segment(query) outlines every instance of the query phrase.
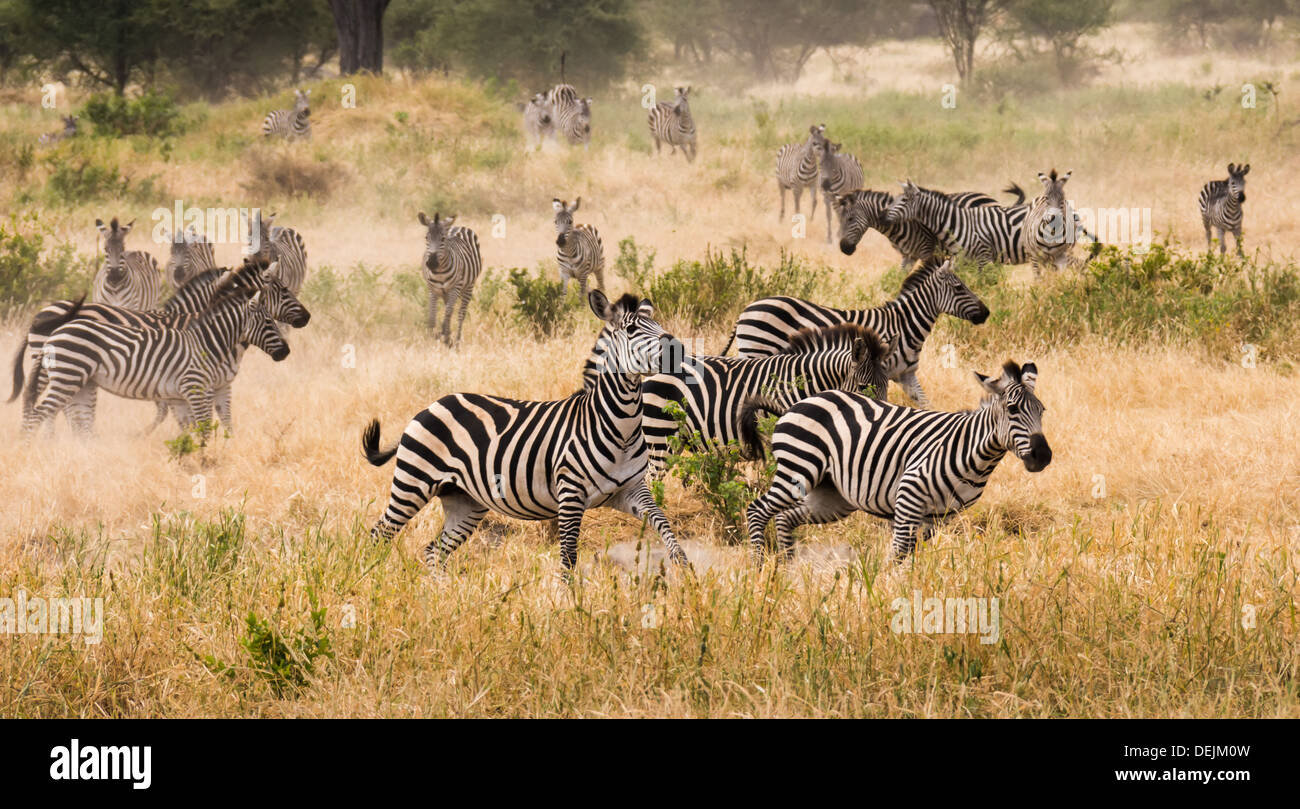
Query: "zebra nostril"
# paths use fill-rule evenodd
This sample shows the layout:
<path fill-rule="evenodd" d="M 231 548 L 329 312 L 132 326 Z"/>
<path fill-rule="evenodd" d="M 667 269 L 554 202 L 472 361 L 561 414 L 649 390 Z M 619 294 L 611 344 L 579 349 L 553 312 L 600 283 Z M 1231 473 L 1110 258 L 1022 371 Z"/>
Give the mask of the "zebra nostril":
<path fill-rule="evenodd" d="M 979 310 L 970 318 L 970 322 L 976 325 L 980 325 L 987 321 L 988 316 L 989 318 L 990 310 L 985 306 L 981 306 Z"/>
<path fill-rule="evenodd" d="M 558 234 L 556 241 L 557 246 L 563 247 L 565 243 L 565 234 Z"/>
<path fill-rule="evenodd" d="M 842 239 L 840 242 L 840 248 L 843 254 L 848 255 L 852 255 L 856 249 L 856 244 L 846 239 Z"/>

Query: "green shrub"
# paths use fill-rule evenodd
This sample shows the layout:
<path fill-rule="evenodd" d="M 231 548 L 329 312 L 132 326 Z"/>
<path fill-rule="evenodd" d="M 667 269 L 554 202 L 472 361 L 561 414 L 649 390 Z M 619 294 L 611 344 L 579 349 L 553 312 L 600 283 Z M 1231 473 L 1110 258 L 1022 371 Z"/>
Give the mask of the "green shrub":
<path fill-rule="evenodd" d="M 245 632 L 239 643 L 247 657 L 247 669 L 266 682 L 277 696 L 296 693 L 308 685 L 320 658 L 335 659 L 331 635 L 325 622 L 326 608 L 320 607 L 313 588 L 307 586 L 306 591 L 311 607 L 304 624 L 288 632 L 280 626 L 280 616 L 285 605 L 283 593 L 273 619 L 263 619 L 250 610 L 245 620 Z M 238 669 L 210 655 L 202 655 L 198 657 L 212 673 L 233 677 Z"/>
<path fill-rule="evenodd" d="M 561 283 L 546 278 L 544 268 L 539 268 L 539 274 L 535 277 L 522 268 L 510 268 L 508 280 L 515 292 L 515 300 L 512 305 L 516 322 L 530 331 L 538 339 L 550 338 L 568 329 L 573 323 L 574 315 L 580 307 L 575 296 L 566 293 Z"/>
<path fill-rule="evenodd" d="M 143 135 L 151 137 L 165 137 L 179 134 L 184 131 L 183 119 L 177 104 L 167 95 L 150 90 L 138 98 L 130 99 L 110 93 L 99 93 L 88 99 L 79 114 L 94 124 L 96 135 L 114 137 L 129 135 Z"/>
<path fill-rule="evenodd" d="M 71 244 L 63 243 L 48 248 L 47 243 L 52 237 L 52 232 L 40 223 L 35 214 L 11 214 L 7 222 L 0 220 L 0 308 L 23 307 L 53 299 L 76 297 L 89 290 L 95 267 L 95 258 L 78 255 Z"/>

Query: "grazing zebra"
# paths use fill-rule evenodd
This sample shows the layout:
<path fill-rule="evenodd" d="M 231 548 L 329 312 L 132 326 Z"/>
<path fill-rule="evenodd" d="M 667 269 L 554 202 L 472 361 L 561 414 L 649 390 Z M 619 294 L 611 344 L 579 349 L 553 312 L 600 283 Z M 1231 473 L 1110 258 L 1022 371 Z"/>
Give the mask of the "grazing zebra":
<path fill-rule="evenodd" d="M 78 317 L 105 323 L 150 330 L 183 328 L 209 307 L 221 278 L 229 274 L 229 270 L 214 268 L 191 277 L 161 308 L 144 312 L 100 304 L 87 304 L 79 306 Z M 45 307 L 36 315 L 14 360 L 12 402 L 24 389 L 23 359 L 26 354 L 31 362 L 30 378 L 23 404 L 23 417 L 28 417 L 47 381 L 43 358 L 46 354 L 44 347 L 50 335 L 75 303 L 71 301 L 59 301 Z M 265 261 L 249 258 L 254 264 L 246 272 L 257 272 L 257 277 L 249 276 L 247 282 L 260 285 L 260 302 L 274 320 L 299 328 L 307 325 L 311 315 L 297 298 L 272 274 L 268 273 Z M 227 431 L 233 432 L 229 384 L 213 392 L 217 413 Z M 167 417 L 168 405 L 159 400 L 155 420 L 144 433 L 149 434 Z M 92 412 L 96 395 L 92 392 L 87 395 Z"/>
<path fill-rule="evenodd" d="M 793 554 L 795 528 L 803 524 L 829 524 L 860 510 L 892 522 L 892 557 L 900 562 L 928 537 L 935 522 L 964 509 L 979 499 L 990 476 L 1008 450 L 1021 460 L 1029 472 L 1039 472 L 1051 463 L 1052 453 L 1041 427 L 1044 407 L 1035 394 L 1037 370 L 1033 362 L 1020 366 L 1008 361 L 999 378 L 974 374 L 987 394 L 978 409 L 952 413 L 916 410 L 841 391 L 818 393 L 792 406 L 778 421 L 771 440 L 777 468 L 769 491 L 751 503 L 747 510 L 747 529 L 756 560 L 761 561 L 767 524 L 775 516 L 778 544 L 785 558 Z M 742 446 L 751 457 L 761 457 L 762 449 L 752 410 L 767 408 L 757 401 L 741 409 Z"/>
<path fill-rule="evenodd" d="M 826 124 L 810 126 L 808 139 L 801 143 L 784 144 L 778 151 L 776 159 L 776 174 L 781 200 L 779 220 L 785 222 L 786 190 L 792 190 L 795 213 L 799 215 L 801 198 L 804 188 L 809 189 L 811 206 L 810 217 L 815 215 L 817 200 L 816 186 L 819 175 L 818 152 L 825 140 Z"/>
<path fill-rule="evenodd" d="M 310 109 L 308 99 L 311 89 L 305 91 L 294 89 L 294 108 L 275 110 L 267 114 L 262 125 L 262 132 L 265 137 L 277 136 L 290 140 L 311 138 Z"/>
<path fill-rule="evenodd" d="M 1198 203 L 1207 241 L 1207 251 L 1212 251 L 1212 228 L 1218 231 L 1221 255 L 1226 254 L 1226 234 L 1231 231 L 1234 235 L 1238 254 L 1244 256 L 1242 245 L 1242 224 L 1243 214 L 1242 205 L 1245 201 L 1245 176 L 1250 170 L 1250 164 L 1240 165 L 1229 163 L 1227 167 L 1229 175 L 1227 180 L 1214 180 L 1206 183 L 1199 194 Z"/>
<path fill-rule="evenodd" d="M 578 197 L 570 207 L 565 200 L 553 199 L 553 208 L 555 216 L 557 259 L 562 287 L 567 290 L 568 281 L 573 278 L 578 281 L 582 295 L 586 296 L 589 277 L 594 274 L 597 287 L 605 290 L 603 246 L 599 233 L 592 225 L 574 225 L 573 216 L 579 207 L 582 198 Z"/>
<path fill-rule="evenodd" d="M 820 185 L 825 195 L 825 205 L 827 225 L 827 244 L 832 242 L 832 228 L 831 217 L 835 197 L 863 187 L 864 178 L 863 170 L 857 158 L 849 154 L 840 152 L 842 145 L 824 139 L 820 146 L 821 151 L 820 168 Z"/>
<path fill-rule="evenodd" d="M 677 147 L 680 146 L 688 161 L 693 162 L 697 151 L 697 132 L 690 109 L 688 99 L 691 87 L 676 87 L 674 102 L 659 102 L 648 111 L 648 125 L 655 144 L 656 154 L 660 153 L 662 144 L 667 142 L 672 148 L 672 154 L 676 153 Z"/>
<path fill-rule="evenodd" d="M 257 215 L 249 219 L 249 244 L 245 250 L 250 254 L 265 259 L 273 265 L 271 269 L 295 295 L 299 293 L 304 282 L 307 270 L 307 257 L 304 240 L 294 229 L 273 225 L 277 214 L 262 215 L 259 210 Z M 257 229 L 257 250 L 253 249 L 253 228 Z"/>
<path fill-rule="evenodd" d="M 935 256 L 938 249 L 938 242 L 933 233 L 913 220 L 892 223 L 885 214 L 894 201 L 893 195 L 884 192 L 862 189 L 835 197 L 835 210 L 839 222 L 840 248 L 845 255 L 852 255 L 868 229 L 874 228 L 884 235 L 901 255 L 901 267 L 905 272 L 917 261 L 923 262 Z M 994 198 L 980 192 L 967 191 L 947 195 L 957 204 L 963 207 L 974 207 L 998 204 Z M 1004 192 L 1019 196 L 1016 204 L 1024 203 L 1024 192 L 1013 182 Z"/>
<path fill-rule="evenodd" d="M 1027 261 L 1022 225 L 1029 209 L 1025 204 L 1009 207 L 994 205 L 962 207 L 942 193 L 921 189 L 909 180 L 902 183 L 903 191 L 889 208 L 885 217 L 892 223 L 914 221 L 933 233 L 942 247 L 953 255 L 964 254 L 982 265 L 987 263 L 1022 264 Z"/>
<path fill-rule="evenodd" d="M 519 109 L 523 114 L 523 124 L 529 147 L 538 151 L 542 149 L 544 139 L 555 136 L 555 123 L 551 108 L 545 95 L 537 92 L 526 104 L 521 103 L 517 105 Z"/>
<path fill-rule="evenodd" d="M 724 443 L 739 438 L 737 427 L 741 406 L 752 397 L 760 397 L 782 411 L 813 392 L 836 389 L 883 397 L 888 383 L 883 364 L 896 346 L 884 344 L 874 331 L 863 326 L 846 323 L 822 329 L 808 329 L 797 333 L 783 352 L 762 358 L 685 356 L 679 368 L 646 377 L 642 384 L 643 428 L 649 455 L 648 477 L 657 479 L 663 467 L 670 437 L 678 432 L 678 424 L 665 412 L 668 401 L 681 403 L 690 429 L 698 431 L 703 440 Z"/>
<path fill-rule="evenodd" d="M 162 281 L 157 262 L 149 253 L 141 251 L 126 251 L 125 246 L 125 237 L 132 229 L 134 221 L 121 227 L 116 216 L 107 227 L 99 218 L 95 225 L 104 238 L 105 261 L 93 280 L 93 300 L 98 303 L 104 303 L 142 311 L 154 308 L 159 303 Z"/>
<path fill-rule="evenodd" d="M 646 449 L 641 426 L 641 375 L 660 366 L 665 343 L 675 342 L 654 319 L 650 302 L 628 294 L 612 304 L 599 289 L 588 293 L 589 307 L 606 323 L 596 343 L 603 348 L 595 385 L 556 402 L 523 401 L 476 394 L 451 394 L 440 399 L 411 419 L 397 445 L 381 451 L 379 421 L 372 421 L 363 433 L 362 448 L 369 463 L 378 466 L 398 458 L 387 506 L 370 535 L 390 539 L 436 495 L 446 516 L 439 538 L 426 546 L 422 555 L 427 565 L 440 567 L 490 510 L 522 520 L 559 520 L 561 558 L 566 572 L 575 567 L 580 526 L 585 510 L 605 505 L 648 520 L 667 546 L 669 560 L 685 565 L 685 556 L 645 483 Z"/>
<path fill-rule="evenodd" d="M 23 434 L 27 437 L 65 407 L 74 430 L 86 436 L 92 432 L 96 389 L 101 387 L 122 397 L 166 402 L 187 431 L 205 421 L 212 410 L 215 391 L 230 386 L 248 344 L 258 346 L 278 362 L 288 356 L 289 348 L 262 300 L 263 282 L 260 269 L 247 263 L 242 268 L 226 273 L 218 282 L 209 308 L 180 327 L 142 328 L 77 317 L 57 327 L 46 340 L 44 368 L 48 381 L 29 415 L 23 417 Z"/>
<path fill-rule="evenodd" d="M 57 130 L 43 134 L 39 138 L 40 145 L 51 145 L 72 137 L 75 137 L 78 133 L 77 116 L 62 116 L 64 126 L 62 130 Z"/>
<path fill-rule="evenodd" d="M 1100 246 L 1097 241 L 1080 223 L 1077 213 L 1066 198 L 1063 188 L 1073 172 L 1069 171 L 1059 176 L 1053 168 L 1048 175 L 1039 171 L 1037 176 L 1044 186 L 1044 193 L 1033 200 L 1025 217 L 1023 228 L 1026 254 L 1032 264 L 1036 279 L 1040 277 L 1043 267 L 1051 266 L 1062 270 L 1070 261 L 1070 251 L 1076 241 L 1075 231 L 1080 231 L 1091 239 L 1094 245 L 1094 254 Z"/>
<path fill-rule="evenodd" d="M 431 221 L 422 211 L 418 213 L 418 220 L 426 228 L 425 249 L 422 260 L 422 273 L 428 289 L 428 307 L 427 328 L 432 329 L 436 327 L 438 299 L 441 295 L 445 310 L 442 328 L 442 339 L 448 346 L 460 343 L 468 304 L 481 269 L 481 259 L 478 238 L 472 230 L 464 227 L 453 227 L 456 215 L 442 219 L 437 211 Z M 452 312 L 458 300 L 459 304 L 458 325 L 454 344 L 451 338 L 450 327 Z"/>
<path fill-rule="evenodd" d="M 897 383 L 919 407 L 928 407 L 928 399 L 916 375 L 921 350 L 939 315 L 948 314 L 978 325 L 986 321 L 990 310 L 957 276 L 950 261 L 932 259 L 907 276 L 896 299 L 874 309 L 856 310 L 834 309 L 791 297 L 769 297 L 751 303 L 742 313 L 732 334 L 741 357 L 767 356 L 785 350 L 794 335 L 803 329 L 824 327 L 842 323 L 854 323 L 868 327 L 895 346 L 884 365 L 889 379 Z M 722 354 L 731 347 L 729 341 Z"/>
<path fill-rule="evenodd" d="M 184 233 L 178 231 L 173 234 L 168 261 L 165 268 L 165 275 L 173 290 L 179 290 L 192 278 L 203 272 L 216 268 L 213 245 L 191 227 Z"/>

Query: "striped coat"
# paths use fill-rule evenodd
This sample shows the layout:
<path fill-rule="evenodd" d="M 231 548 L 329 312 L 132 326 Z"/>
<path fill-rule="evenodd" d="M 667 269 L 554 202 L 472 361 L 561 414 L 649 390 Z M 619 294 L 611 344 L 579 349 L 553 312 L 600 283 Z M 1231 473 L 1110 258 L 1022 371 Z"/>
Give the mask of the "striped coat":
<path fill-rule="evenodd" d="M 261 127 L 264 137 L 281 137 L 287 140 L 311 139 L 311 129 L 309 99 L 310 89 L 305 91 L 294 89 L 294 107 L 290 109 L 273 110 L 265 118 Z"/>
<path fill-rule="evenodd" d="M 579 208 L 581 200 L 579 196 L 571 206 L 565 200 L 553 199 L 553 210 L 555 214 L 557 261 L 562 286 L 566 289 L 570 278 L 578 281 L 582 295 L 586 296 L 589 278 L 594 276 L 598 288 L 607 289 L 603 275 L 604 266 L 603 245 L 598 232 L 593 226 L 583 224 L 575 225 L 572 216 Z"/>
<path fill-rule="evenodd" d="M 1221 256 L 1226 253 L 1226 236 L 1229 231 L 1234 234 L 1238 255 L 1244 255 L 1242 244 L 1242 226 L 1243 214 L 1242 205 L 1246 199 L 1245 190 L 1245 176 L 1250 170 L 1250 164 L 1240 165 L 1229 163 L 1228 167 L 1228 179 L 1211 181 L 1204 185 L 1198 197 L 1198 204 L 1207 240 L 1207 250 L 1212 250 L 1212 230 L 1218 230 Z"/>
<path fill-rule="evenodd" d="M 887 214 L 889 221 L 897 223 L 913 220 L 931 231 L 945 250 L 954 255 L 963 254 L 980 263 L 1024 264 L 1028 261 L 1022 229 L 1029 205 L 1008 206 L 988 205 L 970 208 L 960 206 L 944 194 L 919 188 L 913 182 L 903 182 L 903 192 L 896 197 Z"/>
<path fill-rule="evenodd" d="M 901 255 L 901 267 L 906 271 L 917 261 L 924 262 L 940 253 L 939 242 L 932 232 L 914 220 L 890 221 L 886 215 L 894 200 L 894 196 L 885 192 L 862 189 L 835 197 L 835 210 L 839 223 L 840 249 L 846 255 L 852 255 L 868 229 L 875 229 L 884 235 Z M 968 191 L 946 195 L 963 208 L 998 204 L 992 196 L 978 192 Z M 1018 195 L 1018 204 L 1024 202 L 1024 193 L 1013 182 L 1006 191 Z"/>
<path fill-rule="evenodd" d="M 656 154 L 660 153 L 662 144 L 666 143 L 671 145 L 673 155 L 680 146 L 689 163 L 694 160 L 697 152 L 697 134 L 688 99 L 691 91 L 691 87 L 676 87 L 674 102 L 659 102 L 648 111 L 648 124 L 651 136 L 655 143 Z"/>
<path fill-rule="evenodd" d="M 428 306 L 427 325 L 430 330 L 436 327 L 438 302 L 441 298 L 445 310 L 442 328 L 442 340 L 449 346 L 460 342 L 468 306 L 482 265 L 478 239 L 475 233 L 468 228 L 453 226 L 457 216 L 443 218 L 436 212 L 431 220 L 421 211 L 417 219 L 426 228 L 422 272 L 428 291 Z M 452 313 L 458 302 L 459 308 L 455 341 L 451 336 L 450 328 Z"/>
<path fill-rule="evenodd" d="M 819 176 L 819 151 L 825 140 L 826 124 L 810 126 L 808 138 L 804 142 L 785 144 L 779 149 L 776 158 L 776 174 L 781 200 L 779 220 L 785 222 L 785 205 L 786 191 L 791 190 L 793 194 L 795 213 L 799 215 L 801 198 L 804 188 L 809 189 L 811 209 L 810 216 L 815 214 L 817 199 L 816 187 Z"/>
<path fill-rule="evenodd" d="M 162 290 L 162 277 L 156 260 L 148 253 L 141 251 L 126 251 L 125 246 L 125 236 L 132 230 L 133 222 L 121 227 L 115 217 L 107 227 L 101 220 L 96 219 L 96 227 L 104 238 L 105 261 L 93 280 L 93 301 L 143 311 L 157 306 Z"/>
<path fill-rule="evenodd" d="M 827 227 L 827 244 L 832 242 L 832 208 L 836 197 L 861 188 L 864 183 L 864 175 L 860 162 L 852 155 L 840 151 L 842 145 L 824 139 L 821 145 L 820 168 L 820 185 L 825 196 L 825 204 Z"/>

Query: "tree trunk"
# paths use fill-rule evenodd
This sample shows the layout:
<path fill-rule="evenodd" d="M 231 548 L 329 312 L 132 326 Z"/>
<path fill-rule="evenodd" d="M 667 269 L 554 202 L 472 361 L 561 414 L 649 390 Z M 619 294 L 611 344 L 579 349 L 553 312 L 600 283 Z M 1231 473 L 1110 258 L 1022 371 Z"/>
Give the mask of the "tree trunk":
<path fill-rule="evenodd" d="M 335 21 L 338 38 L 340 73 L 345 76 L 365 70 L 379 75 L 383 69 L 383 42 L 382 19 L 390 0 L 329 0 Z"/>

